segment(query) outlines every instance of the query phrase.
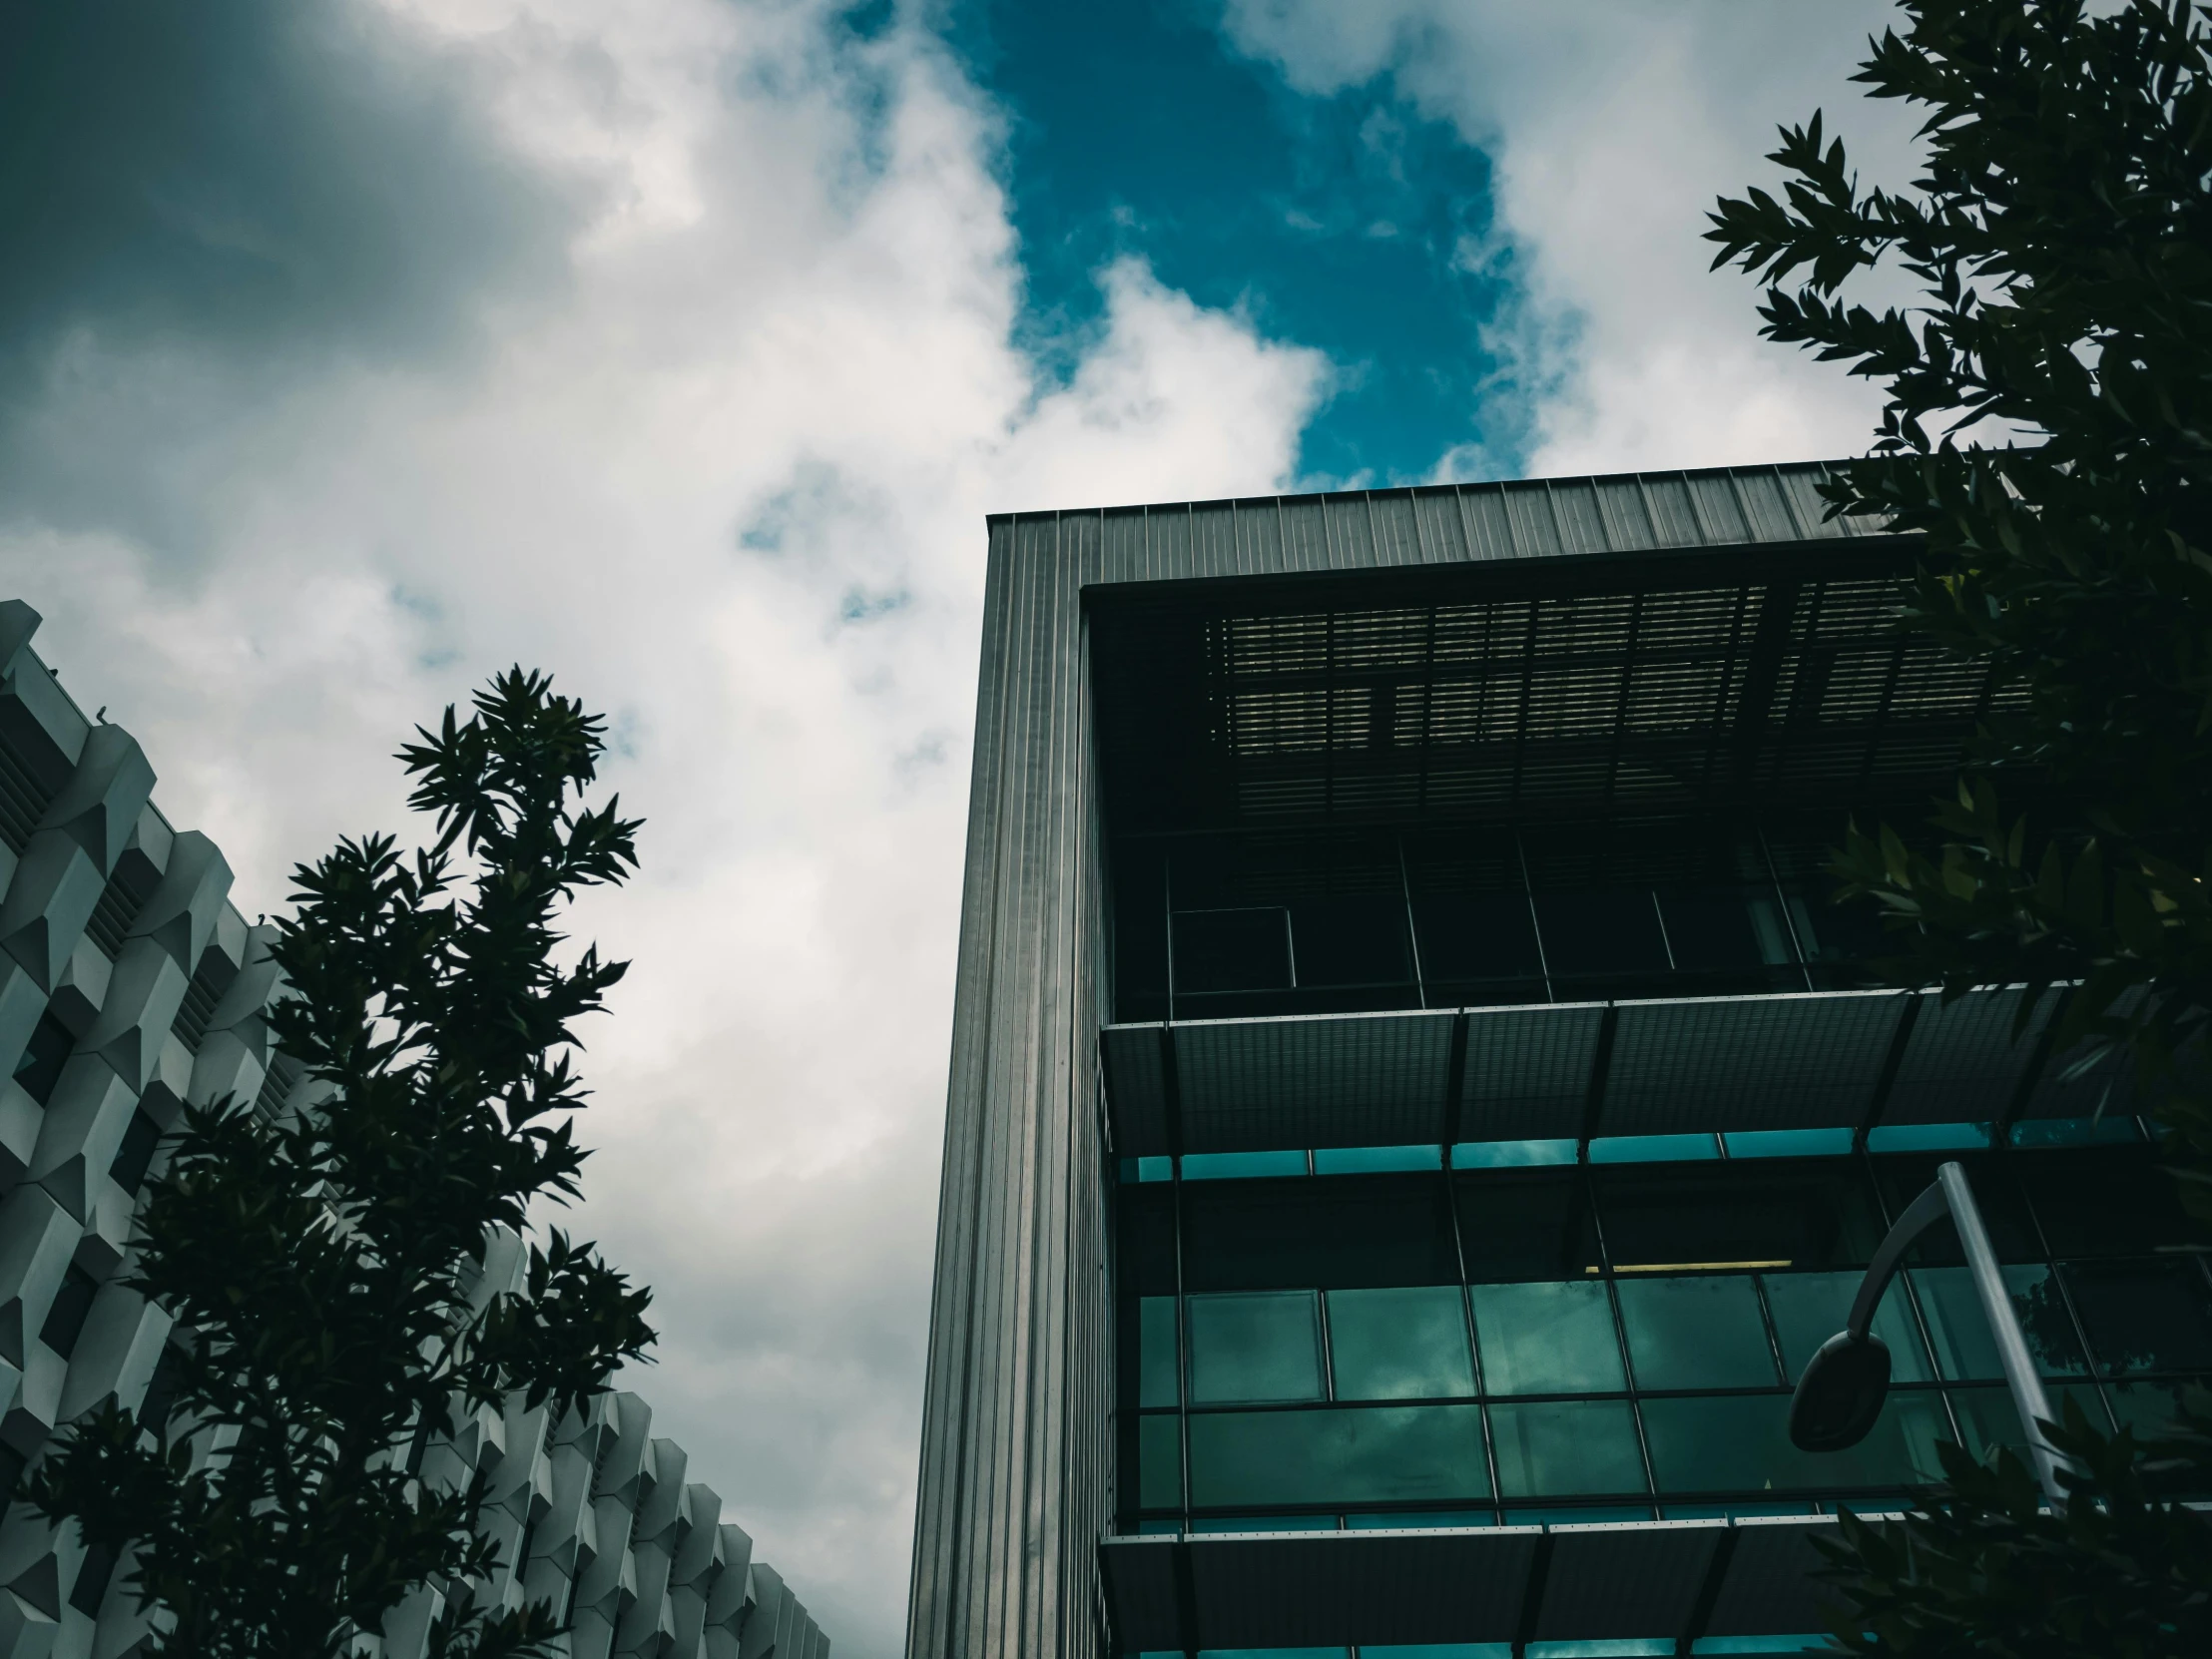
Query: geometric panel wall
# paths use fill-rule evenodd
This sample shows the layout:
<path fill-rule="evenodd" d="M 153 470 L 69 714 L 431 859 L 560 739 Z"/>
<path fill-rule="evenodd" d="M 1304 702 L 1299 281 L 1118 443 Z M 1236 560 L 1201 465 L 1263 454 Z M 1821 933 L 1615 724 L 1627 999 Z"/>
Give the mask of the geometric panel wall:
<path fill-rule="evenodd" d="M 183 1104 L 242 1094 L 274 1113 L 298 1104 L 310 1086 L 272 1045 L 264 1014 L 278 977 L 264 936 L 227 902 L 233 871 L 206 835 L 174 830 L 151 803 L 154 771 L 122 728 L 87 720 L 28 645 L 39 617 L 20 601 L 0 602 L 0 1493 L 61 1426 L 109 1395 L 135 1410 L 146 1400 L 171 1330 L 169 1318 L 113 1281 L 125 1255 L 137 1194 Z M 688 1481 L 684 1449 L 650 1433 L 650 1407 L 628 1393 L 605 1395 L 555 1423 L 511 1400 L 428 1453 L 424 1477 L 463 1481 L 485 1470 L 495 1496 L 487 1518 L 509 1568 L 471 1593 L 510 1605 L 548 1596 L 570 1611 L 570 1659 L 826 1659 L 830 1642 L 706 1485 Z M 0 1524 L 0 1653 L 15 1659 L 130 1659 L 145 1642 L 123 1563 L 88 1555 L 76 1537 L 11 1504 Z M 384 1659 L 413 1659 L 441 1605 L 427 1593 L 394 1615 L 379 1644 Z M 522 1253 L 512 1240 L 486 1277 L 518 1285 Z"/>

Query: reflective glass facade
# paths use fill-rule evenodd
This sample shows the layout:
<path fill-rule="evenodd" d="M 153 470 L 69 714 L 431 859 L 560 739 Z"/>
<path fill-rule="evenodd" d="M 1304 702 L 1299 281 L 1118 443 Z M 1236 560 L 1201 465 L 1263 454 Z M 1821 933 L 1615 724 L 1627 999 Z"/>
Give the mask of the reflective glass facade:
<path fill-rule="evenodd" d="M 1889 1408 L 1868 1441 L 1845 1455 L 1800 1453 L 1784 1432 L 1790 1388 L 1810 1353 L 1842 1326 L 1865 1264 L 1892 1219 L 1933 1177 L 1936 1156 L 1854 1152 L 1833 1156 L 1486 1168 L 1195 1179 L 1129 1169 L 1116 1199 L 1122 1525 L 1129 1531 L 1446 1525 L 1796 1513 L 1881 1505 L 1940 1473 L 1935 1444 L 1948 1438 L 1980 1452 L 2021 1441 L 1991 1340 L 1947 1228 L 1925 1243 L 1877 1317 L 1897 1379 Z M 1968 1163 L 2032 1347 L 2056 1395 L 2073 1395 L 2098 1425 L 2145 1423 L 2182 1383 L 2212 1373 L 2212 1291 L 2193 1229 L 2140 1143 L 1969 1155 Z"/>

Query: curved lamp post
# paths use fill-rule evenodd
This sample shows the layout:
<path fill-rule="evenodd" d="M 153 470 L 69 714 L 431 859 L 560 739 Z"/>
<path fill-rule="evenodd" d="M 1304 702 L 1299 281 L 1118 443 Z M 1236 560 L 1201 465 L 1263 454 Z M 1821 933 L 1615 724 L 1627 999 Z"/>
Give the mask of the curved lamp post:
<path fill-rule="evenodd" d="M 1904 1212 L 1874 1255 L 1855 1300 L 1846 1329 L 1823 1344 L 1806 1367 L 1792 1399 L 1788 1428 L 1794 1444 L 1807 1451 L 1837 1451 L 1859 1443 L 1873 1427 L 1886 1398 L 1891 1369 L 1888 1347 L 1870 1331 L 1875 1314 L 1908 1249 L 1931 1227 L 1948 1215 L 1960 1240 L 1979 1300 L 1995 1339 L 2008 1388 L 2027 1434 L 2031 1462 L 2042 1489 L 2055 1509 L 2065 1500 L 2057 1472 L 2063 1460 L 2039 1425 L 2053 1416 L 1961 1164 L 1945 1161 L 1933 1184 Z"/>

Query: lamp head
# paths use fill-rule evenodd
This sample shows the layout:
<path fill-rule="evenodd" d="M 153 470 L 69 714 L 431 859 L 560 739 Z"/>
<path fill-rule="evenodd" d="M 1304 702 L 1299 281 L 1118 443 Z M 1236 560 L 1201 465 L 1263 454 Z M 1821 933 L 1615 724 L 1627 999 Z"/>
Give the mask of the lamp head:
<path fill-rule="evenodd" d="M 1861 1338 L 1844 1331 L 1825 1342 L 1806 1367 L 1792 1399 L 1789 1417 L 1790 1438 L 1797 1447 L 1806 1451 L 1827 1452 L 1843 1450 L 1864 1440 L 1882 1411 L 1890 1379 L 1892 1359 L 1884 1342 L 1870 1334 Z"/>

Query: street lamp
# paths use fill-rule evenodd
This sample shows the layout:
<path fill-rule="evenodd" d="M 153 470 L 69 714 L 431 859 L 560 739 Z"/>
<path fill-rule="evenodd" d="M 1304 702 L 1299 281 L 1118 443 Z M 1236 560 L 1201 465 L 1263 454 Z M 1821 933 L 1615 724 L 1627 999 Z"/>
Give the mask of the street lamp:
<path fill-rule="evenodd" d="M 2028 1438 L 2029 1453 L 2039 1484 L 2055 1509 L 2065 1500 L 2057 1472 L 2063 1460 L 2039 1426 L 2053 1416 L 1962 1165 L 1945 1161 L 1933 1184 L 1904 1212 L 1874 1255 L 1852 1307 L 1847 1328 L 1823 1344 L 1806 1367 L 1792 1399 L 1788 1428 L 1794 1444 L 1807 1451 L 1839 1451 L 1860 1442 L 1872 1428 L 1884 1405 L 1891 1371 L 1888 1347 L 1870 1331 L 1874 1316 L 1906 1253 L 1921 1235 L 1947 1215 L 1954 1223 L 1979 1300 L 1996 1342 L 2005 1379 Z"/>

